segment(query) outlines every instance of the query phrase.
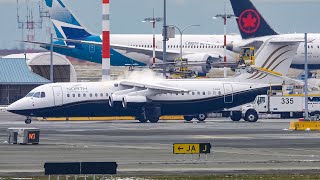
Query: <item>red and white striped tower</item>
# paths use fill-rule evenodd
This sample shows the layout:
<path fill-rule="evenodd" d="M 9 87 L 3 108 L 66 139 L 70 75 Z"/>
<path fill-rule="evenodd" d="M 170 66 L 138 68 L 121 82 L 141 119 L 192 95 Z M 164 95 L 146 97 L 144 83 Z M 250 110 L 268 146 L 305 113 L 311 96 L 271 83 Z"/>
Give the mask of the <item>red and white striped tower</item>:
<path fill-rule="evenodd" d="M 102 12 L 102 81 L 105 81 L 110 80 L 110 4 L 110 0 L 101 0 L 103 1 Z"/>
<path fill-rule="evenodd" d="M 227 77 L 227 70 L 226 66 L 227 58 L 227 20 L 232 18 L 236 18 L 236 16 L 232 14 L 227 14 L 226 9 L 226 3 L 225 1 L 224 14 L 219 14 L 212 18 L 215 18 L 213 19 L 222 18 L 224 22 L 224 64 L 225 62 L 224 69 L 224 77 Z"/>
<path fill-rule="evenodd" d="M 154 8 L 153 11 L 153 16 L 151 17 L 146 18 L 141 22 L 147 22 L 152 23 L 153 31 L 153 41 L 152 45 L 153 51 L 152 64 L 156 63 L 155 62 L 156 56 L 155 52 L 156 44 L 156 39 L 155 32 L 156 24 L 157 22 L 161 22 L 162 20 L 162 18 L 156 17 L 155 18 Z"/>
<path fill-rule="evenodd" d="M 225 62 L 224 69 L 224 77 L 227 77 L 227 70 L 226 66 L 227 58 L 227 48 L 226 50 L 227 44 L 227 16 L 225 11 L 225 17 L 223 18 L 224 20 L 224 64 Z"/>

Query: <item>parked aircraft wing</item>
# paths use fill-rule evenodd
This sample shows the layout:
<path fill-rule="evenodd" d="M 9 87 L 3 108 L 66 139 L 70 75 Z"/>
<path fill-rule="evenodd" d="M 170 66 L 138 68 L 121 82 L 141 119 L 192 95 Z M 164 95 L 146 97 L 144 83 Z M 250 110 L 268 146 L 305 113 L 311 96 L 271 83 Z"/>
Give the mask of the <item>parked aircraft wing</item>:
<path fill-rule="evenodd" d="M 102 46 L 102 42 L 88 41 L 82 40 L 68 39 L 58 38 L 54 38 L 54 39 L 63 41 L 68 42 L 83 44 L 93 45 L 98 46 Z"/>
<path fill-rule="evenodd" d="M 49 43 L 40 42 L 34 41 L 20 41 L 26 43 L 37 44 L 41 46 L 39 47 L 46 48 L 44 47 L 49 46 L 50 48 L 51 44 Z M 53 44 L 53 47 L 57 47 L 61 48 L 72 49 L 76 47 L 74 46 L 70 46 L 57 44 Z"/>

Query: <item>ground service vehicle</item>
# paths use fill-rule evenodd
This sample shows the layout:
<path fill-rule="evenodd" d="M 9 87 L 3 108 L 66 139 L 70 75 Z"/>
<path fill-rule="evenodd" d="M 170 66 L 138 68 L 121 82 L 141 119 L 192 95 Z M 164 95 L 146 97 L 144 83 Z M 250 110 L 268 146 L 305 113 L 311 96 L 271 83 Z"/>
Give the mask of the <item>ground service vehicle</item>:
<path fill-rule="evenodd" d="M 283 94 L 281 91 L 276 93 L 272 93 L 267 95 L 258 95 L 253 103 L 247 105 L 241 106 L 241 114 L 236 112 L 231 113 L 231 119 L 235 121 L 238 120 L 238 121 L 242 118 L 249 122 L 255 122 L 260 118 L 258 117 L 264 114 L 269 115 L 276 115 L 281 118 L 301 118 L 304 116 L 305 104 L 305 98 L 303 94 Z M 315 116 L 320 117 L 320 94 L 310 94 L 308 98 L 308 106 L 310 116 Z"/>

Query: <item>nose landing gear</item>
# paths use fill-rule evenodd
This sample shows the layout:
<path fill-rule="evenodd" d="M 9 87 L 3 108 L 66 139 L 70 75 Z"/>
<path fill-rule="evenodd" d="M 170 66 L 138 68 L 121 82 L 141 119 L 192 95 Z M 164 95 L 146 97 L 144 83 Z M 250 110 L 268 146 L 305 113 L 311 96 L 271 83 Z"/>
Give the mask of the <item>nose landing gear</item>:
<path fill-rule="evenodd" d="M 25 119 L 25 124 L 31 124 L 32 120 L 31 117 L 27 116 L 26 121 Z"/>

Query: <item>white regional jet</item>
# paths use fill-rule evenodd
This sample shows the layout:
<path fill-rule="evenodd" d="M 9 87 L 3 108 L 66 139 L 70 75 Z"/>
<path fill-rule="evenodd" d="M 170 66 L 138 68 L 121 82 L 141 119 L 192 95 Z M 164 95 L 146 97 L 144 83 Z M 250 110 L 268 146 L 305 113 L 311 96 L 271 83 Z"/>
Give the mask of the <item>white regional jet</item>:
<path fill-rule="evenodd" d="M 201 79 L 179 80 L 153 79 L 148 81 L 142 78 L 138 80 L 122 80 L 111 82 L 81 83 L 59 83 L 42 85 L 34 89 L 25 97 L 10 105 L 7 110 L 13 113 L 27 116 L 26 123 L 31 123 L 31 117 L 71 117 L 128 116 L 134 116 L 141 122 L 148 122 L 157 123 L 161 115 L 185 115 L 185 120 L 190 120 L 195 117 L 202 121 L 207 117 L 198 115 L 234 107 L 253 101 L 257 95 L 266 94 L 272 84 L 273 88 L 281 89 L 282 80 L 269 75 L 244 73 L 236 77 L 225 79 Z M 256 54 L 256 64 L 261 68 L 269 72 L 276 71 L 285 75 L 291 63 L 299 44 L 302 41 L 294 40 L 283 40 L 274 38 L 270 38 Z"/>

